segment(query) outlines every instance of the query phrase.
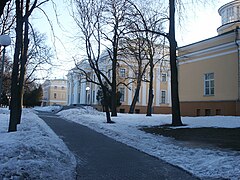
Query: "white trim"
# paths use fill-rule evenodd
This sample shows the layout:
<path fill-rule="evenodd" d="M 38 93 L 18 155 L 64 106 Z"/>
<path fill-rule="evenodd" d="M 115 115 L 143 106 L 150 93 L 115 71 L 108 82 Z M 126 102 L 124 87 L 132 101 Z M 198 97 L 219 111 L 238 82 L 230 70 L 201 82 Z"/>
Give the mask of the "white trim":
<path fill-rule="evenodd" d="M 170 105 L 168 106 L 172 106 L 171 95 L 171 80 L 170 73 L 169 71 L 167 75 L 168 79 L 168 90 L 167 95 L 168 93 L 168 98 L 167 103 Z"/>
<path fill-rule="evenodd" d="M 146 100 L 147 94 L 146 90 L 147 92 L 146 87 L 146 82 L 143 82 L 142 85 L 143 85 L 142 92 L 142 105 L 146 105 Z"/>
<path fill-rule="evenodd" d="M 221 56 L 226 55 L 233 53 L 237 53 L 237 50 L 234 50 L 226 52 L 213 55 L 200 58 L 197 58 L 193 60 L 188 60 L 184 62 L 179 62 L 179 65 L 190 63 L 199 61 L 204 60 L 211 59 L 212 58 Z"/>
<path fill-rule="evenodd" d="M 62 102 L 67 103 L 67 101 L 61 100 L 49 100 L 49 102 Z"/>
<path fill-rule="evenodd" d="M 133 91 L 133 82 L 132 84 L 131 82 L 130 87 L 129 89 L 128 87 L 128 94 L 127 92 L 128 97 L 128 101 L 127 104 L 130 105 L 131 105 L 132 100 L 133 96 L 133 92 L 134 92 L 135 95 L 135 91 Z M 129 70 L 129 75 L 131 78 L 133 74 L 131 70 Z"/>
<path fill-rule="evenodd" d="M 156 89 L 155 87 L 156 91 L 155 98 L 153 99 L 156 99 L 156 106 L 159 106 L 160 103 L 159 98 L 156 97 L 159 97 L 161 86 L 161 77 L 160 68 L 158 69 L 157 67 L 156 72 Z"/>
<path fill-rule="evenodd" d="M 236 46 L 235 42 L 232 42 L 225 44 L 209 48 L 201 50 L 199 50 L 195 52 L 186 53 L 185 55 L 177 57 L 180 59 L 182 58 L 185 59 L 185 57 L 188 58 L 188 56 L 198 56 L 206 54 L 212 52 L 210 53 L 215 53 L 215 52 L 224 50 L 234 48 L 235 44 Z"/>
<path fill-rule="evenodd" d="M 219 35 L 212 37 L 211 38 L 200 41 L 184 46 L 178 48 L 178 49 L 182 49 L 182 50 L 186 51 L 186 49 L 193 48 L 198 48 L 200 46 L 205 46 L 210 44 L 208 43 L 211 43 L 217 40 L 219 41 L 220 40 L 227 39 L 232 36 L 236 37 L 235 36 L 235 33 L 234 35 L 231 33 L 227 34 L 221 35 L 219 37 Z"/>

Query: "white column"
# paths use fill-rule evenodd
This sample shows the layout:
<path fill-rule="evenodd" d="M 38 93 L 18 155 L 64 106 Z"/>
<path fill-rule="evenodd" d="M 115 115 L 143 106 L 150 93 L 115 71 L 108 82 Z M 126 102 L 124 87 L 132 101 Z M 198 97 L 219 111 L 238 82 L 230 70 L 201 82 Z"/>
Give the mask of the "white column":
<path fill-rule="evenodd" d="M 156 100 L 156 106 L 159 106 L 160 102 L 160 98 L 161 86 L 161 78 L 160 69 L 158 68 L 156 68 L 156 72 L 157 70 L 156 75 L 156 94 L 154 95 Z"/>
<path fill-rule="evenodd" d="M 67 94 L 66 92 L 67 100 L 67 105 L 71 104 L 70 103 L 69 95 L 70 85 L 69 86 L 70 83 L 68 78 L 67 80 L 67 92 L 66 90 Z M 46 95 L 45 94 L 45 96 L 46 96 Z"/>
<path fill-rule="evenodd" d="M 72 79 L 70 76 L 69 85 L 69 97 L 68 95 L 69 99 L 69 105 L 72 104 Z"/>
<path fill-rule="evenodd" d="M 133 97 L 133 91 L 135 94 L 135 89 L 133 89 L 133 85 L 131 82 L 130 87 L 130 89 L 128 89 L 128 98 L 127 105 L 131 105 Z M 132 77 L 133 74 L 131 70 L 129 68 L 129 77 Z"/>
<path fill-rule="evenodd" d="M 146 83 L 147 82 L 142 82 L 142 105 L 146 105 L 147 92 Z"/>
<path fill-rule="evenodd" d="M 74 81 L 73 85 L 74 83 L 74 88 L 73 92 L 74 96 L 74 101 L 73 99 L 74 104 L 77 104 L 78 102 L 78 78 L 79 77 L 75 76 L 74 77 L 73 83 Z"/>
<path fill-rule="evenodd" d="M 86 82 L 82 82 L 81 85 L 81 93 L 80 104 L 86 104 Z"/>
<path fill-rule="evenodd" d="M 96 98 L 98 89 L 96 84 L 94 84 L 95 97 L 94 95 L 93 100 L 94 104 L 97 104 L 97 99 Z"/>
<path fill-rule="evenodd" d="M 167 95 L 168 99 L 167 97 L 167 104 L 168 102 L 170 107 L 172 105 L 171 98 L 171 83 L 170 70 L 167 74 L 168 80 L 167 78 L 168 82 L 168 88 Z"/>

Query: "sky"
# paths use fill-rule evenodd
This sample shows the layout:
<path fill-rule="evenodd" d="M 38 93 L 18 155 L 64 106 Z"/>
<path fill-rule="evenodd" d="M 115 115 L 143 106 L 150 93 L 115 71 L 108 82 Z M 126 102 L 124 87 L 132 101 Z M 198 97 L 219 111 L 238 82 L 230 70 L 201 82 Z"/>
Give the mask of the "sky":
<path fill-rule="evenodd" d="M 45 4 L 43 8 L 49 16 L 49 18 L 53 25 L 54 35 L 46 17 L 40 12 L 35 12 L 37 16 L 34 16 L 34 25 L 41 33 L 46 33 L 49 39 L 49 44 L 51 47 L 53 43 L 54 44 L 56 55 L 55 59 L 53 61 L 54 66 L 51 74 L 50 79 L 59 78 L 66 78 L 67 71 L 74 67 L 75 64 L 72 57 L 73 57 L 81 52 L 81 49 L 77 48 L 80 42 L 76 41 L 76 37 L 78 36 L 77 29 L 73 20 L 70 15 L 71 9 L 68 5 L 66 0 L 59 0 L 55 1 L 56 5 L 56 10 L 59 17 L 56 18 L 54 9 L 52 4 Z M 184 21 L 181 22 L 181 26 L 177 25 L 176 32 L 176 37 L 178 44 L 178 46 L 182 46 L 212 37 L 217 35 L 217 29 L 221 24 L 221 19 L 218 13 L 218 8 L 227 3 L 231 0 L 215 0 L 214 3 L 205 5 L 198 5 L 193 8 L 186 5 L 184 17 Z M 55 22 L 57 18 L 57 20 L 59 23 Z"/>

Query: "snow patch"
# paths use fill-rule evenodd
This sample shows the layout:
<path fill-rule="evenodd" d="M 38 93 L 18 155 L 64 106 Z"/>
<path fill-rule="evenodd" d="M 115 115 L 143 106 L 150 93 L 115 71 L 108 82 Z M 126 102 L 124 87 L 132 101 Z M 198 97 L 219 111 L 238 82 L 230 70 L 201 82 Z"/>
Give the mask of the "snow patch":
<path fill-rule="evenodd" d="M 99 112 L 99 114 L 89 113 L 85 113 L 78 109 L 70 109 L 57 113 L 62 117 L 86 126 L 96 131 L 104 134 L 116 140 L 126 144 L 149 154 L 164 160 L 174 165 L 176 165 L 184 169 L 201 178 L 223 178 L 235 180 L 240 179 L 240 153 L 235 151 L 226 150 L 189 147 L 181 143 L 176 141 L 172 138 L 146 133 L 138 129 L 143 126 L 156 126 L 171 123 L 171 115 L 159 115 L 153 114 L 152 117 L 148 117 L 144 114 L 123 114 L 119 113 L 117 118 L 116 116 L 111 119 L 117 123 L 111 124 L 105 123 L 106 119 L 103 113 Z M 240 117 L 232 117 L 216 116 L 214 117 L 183 117 L 182 120 L 184 124 L 188 124 L 183 128 L 211 127 L 234 128 L 240 128 Z"/>
<path fill-rule="evenodd" d="M 74 179 L 75 177 L 76 160 L 72 153 L 68 149 L 62 140 L 60 140 L 56 134 L 35 114 L 28 109 L 24 109 L 20 125 L 18 125 L 18 132 L 7 133 L 8 126 L 9 112 L 7 109 L 2 109 L 1 107 L 0 112 L 0 179 L 70 179 Z"/>

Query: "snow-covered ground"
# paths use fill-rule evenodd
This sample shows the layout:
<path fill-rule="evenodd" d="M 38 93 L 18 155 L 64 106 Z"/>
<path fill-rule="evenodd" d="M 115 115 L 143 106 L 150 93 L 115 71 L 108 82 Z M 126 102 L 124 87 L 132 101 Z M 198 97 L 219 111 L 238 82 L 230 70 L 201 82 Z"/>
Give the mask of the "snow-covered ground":
<path fill-rule="evenodd" d="M 38 106 L 40 107 L 34 107 L 34 110 L 48 112 L 54 112 L 58 111 L 62 109 L 62 106 L 46 106 L 42 107 Z"/>
<path fill-rule="evenodd" d="M 76 160 L 72 153 L 68 149 L 64 143 L 58 137 L 36 114 L 34 114 L 32 110 L 24 109 L 21 123 L 18 127 L 18 132 L 7 133 L 8 128 L 9 118 L 9 110 L 0 108 L 0 179 L 6 180 L 11 179 L 47 179 L 51 180 L 60 179 L 75 179 Z"/>
<path fill-rule="evenodd" d="M 171 121 L 171 115 L 154 115 L 151 117 L 147 117 L 143 114 L 135 114 L 131 115 L 118 113 L 118 117 L 113 117 L 114 124 L 107 124 L 105 118 L 105 114 L 96 111 L 91 108 L 84 109 L 71 109 L 62 111 L 57 114 L 62 117 L 75 122 L 85 125 L 116 140 L 124 143 L 135 148 L 164 160 L 174 165 L 176 165 L 184 169 L 201 178 L 223 178 L 235 180 L 240 179 L 240 153 L 236 151 L 207 148 L 192 147 L 180 142 L 175 141 L 174 139 L 152 134 L 146 133 L 140 130 L 139 127 L 146 126 L 152 126 L 170 123 Z M 183 128 L 206 127 L 222 127 L 229 128 L 240 127 L 240 117 L 229 117 L 218 116 L 214 117 L 186 117 L 182 118 L 184 124 L 188 124 Z"/>

